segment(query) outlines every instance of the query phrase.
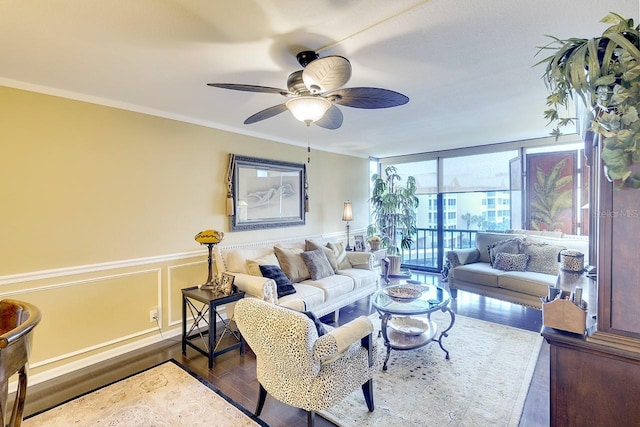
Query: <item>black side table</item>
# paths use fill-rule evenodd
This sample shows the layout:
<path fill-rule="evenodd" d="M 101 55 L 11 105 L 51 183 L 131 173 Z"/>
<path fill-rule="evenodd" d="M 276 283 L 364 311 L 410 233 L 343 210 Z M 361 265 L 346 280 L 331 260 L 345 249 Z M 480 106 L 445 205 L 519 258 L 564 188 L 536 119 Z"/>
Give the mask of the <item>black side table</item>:
<path fill-rule="evenodd" d="M 244 356 L 245 346 L 244 339 L 239 331 L 232 330 L 230 326 L 230 319 L 225 321 L 218 312 L 217 307 L 226 304 L 240 300 L 244 297 L 245 292 L 235 292 L 227 296 L 210 290 L 202 290 L 196 286 L 182 289 L 182 353 L 186 354 L 187 345 L 208 357 L 208 368 L 213 369 L 214 357 L 240 347 L 240 354 Z M 226 333 L 235 338 L 238 342 L 221 349 L 217 349 Z M 217 327 L 216 316 L 224 324 L 223 331 L 216 342 Z M 187 333 L 187 310 L 192 315 L 194 322 Z M 199 337 L 204 346 L 204 349 L 194 343 Z M 206 328 L 200 325 L 201 321 L 207 324 Z M 207 334 L 209 339 L 204 339 Z"/>

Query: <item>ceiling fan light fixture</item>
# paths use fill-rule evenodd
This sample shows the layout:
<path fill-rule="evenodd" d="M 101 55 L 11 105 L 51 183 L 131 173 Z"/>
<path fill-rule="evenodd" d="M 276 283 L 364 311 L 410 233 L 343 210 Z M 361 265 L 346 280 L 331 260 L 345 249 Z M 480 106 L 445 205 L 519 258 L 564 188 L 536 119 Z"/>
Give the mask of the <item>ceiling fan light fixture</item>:
<path fill-rule="evenodd" d="M 317 96 L 301 96 L 288 100 L 285 104 L 297 120 L 304 122 L 308 125 L 313 122 L 320 120 L 331 106 L 330 102 L 324 98 Z"/>

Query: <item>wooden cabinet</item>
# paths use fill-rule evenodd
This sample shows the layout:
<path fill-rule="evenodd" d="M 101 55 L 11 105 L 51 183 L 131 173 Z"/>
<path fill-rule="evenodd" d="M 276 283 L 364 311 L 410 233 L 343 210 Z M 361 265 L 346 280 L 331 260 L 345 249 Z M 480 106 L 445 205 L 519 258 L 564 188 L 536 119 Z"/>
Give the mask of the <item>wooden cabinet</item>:
<path fill-rule="evenodd" d="M 594 212 L 598 218 L 598 280 L 599 292 L 598 315 L 598 331 L 622 335 L 640 339 L 640 190 L 625 188 L 616 190 L 607 180 L 601 180 L 598 210 Z"/>
<path fill-rule="evenodd" d="M 607 427 L 635 426 L 640 424 L 640 353 L 629 351 L 619 347 L 594 343 L 577 335 L 564 333 L 548 328 L 543 328 L 543 335 L 550 344 L 550 413 L 551 426 L 574 427 L 590 426 Z"/>
<path fill-rule="evenodd" d="M 640 190 L 626 188 L 616 189 L 604 176 L 598 146 L 593 151 L 591 172 L 593 176 L 590 194 L 591 232 L 592 244 L 597 260 L 597 329 L 586 336 L 565 333 L 543 327 L 542 334 L 550 344 L 550 401 L 552 426 L 617 426 L 640 425 Z"/>

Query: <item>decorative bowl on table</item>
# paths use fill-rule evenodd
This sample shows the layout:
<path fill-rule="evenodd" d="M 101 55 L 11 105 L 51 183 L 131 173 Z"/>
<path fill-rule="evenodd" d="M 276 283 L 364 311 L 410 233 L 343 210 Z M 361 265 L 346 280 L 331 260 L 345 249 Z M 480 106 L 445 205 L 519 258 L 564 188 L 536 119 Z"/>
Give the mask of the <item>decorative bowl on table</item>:
<path fill-rule="evenodd" d="M 410 302 L 415 300 L 421 296 L 427 288 L 421 285 L 413 284 L 404 284 L 400 285 L 397 285 L 385 287 L 383 292 L 393 300 L 399 302 Z"/>
<path fill-rule="evenodd" d="M 419 335 L 425 332 L 429 329 L 429 325 L 427 322 L 415 317 L 393 317 L 388 321 L 387 326 L 396 331 L 402 334 L 409 335 Z"/>

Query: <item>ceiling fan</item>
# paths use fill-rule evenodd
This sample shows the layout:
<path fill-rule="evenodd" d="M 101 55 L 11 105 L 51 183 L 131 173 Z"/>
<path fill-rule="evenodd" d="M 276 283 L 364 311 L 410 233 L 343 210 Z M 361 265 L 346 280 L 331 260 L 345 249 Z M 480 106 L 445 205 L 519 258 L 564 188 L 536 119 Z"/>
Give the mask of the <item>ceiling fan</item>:
<path fill-rule="evenodd" d="M 287 81 L 287 89 L 283 89 L 264 86 L 227 83 L 208 83 L 207 86 L 242 91 L 279 94 L 290 99 L 285 102 L 262 110 L 245 119 L 244 124 L 252 124 L 275 116 L 289 109 L 297 119 L 304 122 L 309 126 L 311 122 L 326 129 L 337 129 L 342 125 L 343 115 L 336 105 L 365 109 L 376 109 L 393 107 L 405 104 L 409 101 L 408 97 L 392 90 L 370 87 L 341 88 L 351 78 L 351 65 L 348 59 L 337 55 L 333 55 L 320 58 L 315 51 L 302 51 L 295 56 L 303 69 L 289 74 Z"/>

